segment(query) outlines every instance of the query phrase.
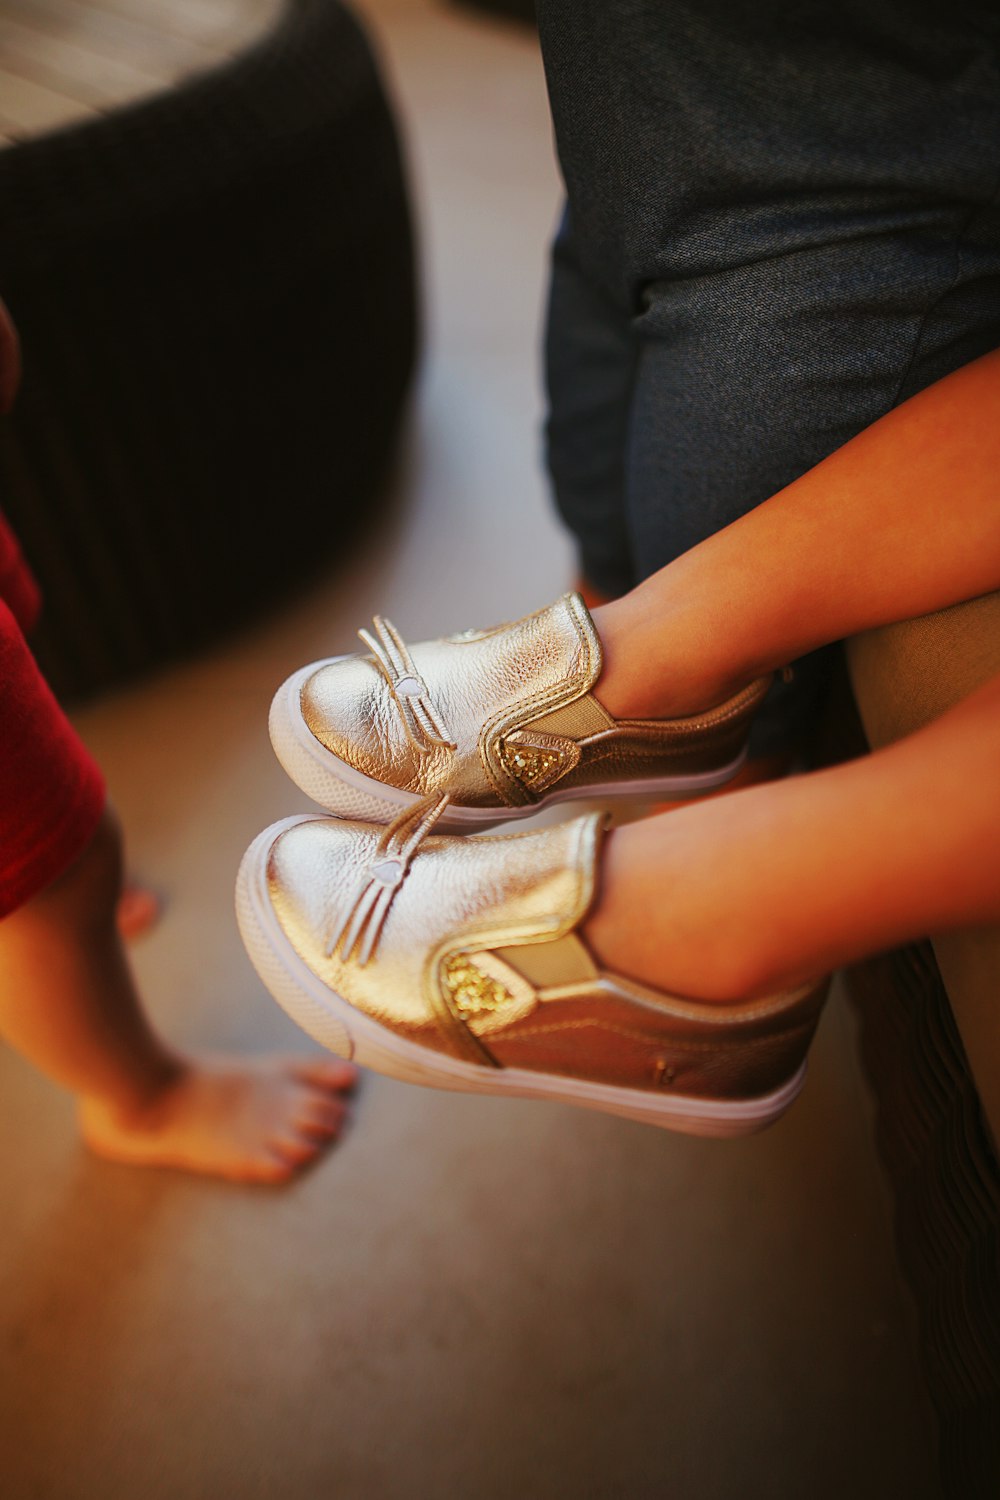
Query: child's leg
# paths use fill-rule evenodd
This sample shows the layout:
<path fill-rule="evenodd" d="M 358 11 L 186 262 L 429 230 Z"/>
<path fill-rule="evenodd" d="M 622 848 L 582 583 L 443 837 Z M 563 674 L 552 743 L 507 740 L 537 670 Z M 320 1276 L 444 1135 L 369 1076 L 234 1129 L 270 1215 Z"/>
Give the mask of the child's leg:
<path fill-rule="evenodd" d="M 116 926 L 116 908 L 121 892 L 121 845 L 118 827 L 106 807 L 101 773 L 72 729 L 41 676 L 15 619 L 0 599 L 0 913 L 0 1034 L 50 1077 L 79 1095 L 86 1139 L 104 1154 L 141 1163 L 177 1165 L 240 1179 L 281 1180 L 311 1158 L 339 1131 L 345 1108 L 337 1094 L 353 1080 L 353 1069 L 306 1058 L 238 1062 L 186 1058 L 164 1045 L 144 1016 Z"/>
<path fill-rule="evenodd" d="M 1000 587 L 1000 527 L 997 523 L 996 486 L 1000 463 L 1000 427 L 995 419 L 1000 393 L 999 350 L 958 370 L 900 405 L 783 490 L 594 615 L 605 649 L 605 668 L 597 688 L 598 697 L 615 717 L 664 717 L 695 712 L 725 698 L 735 687 L 824 644 L 881 624 L 921 615 Z"/>
<path fill-rule="evenodd" d="M 134 1163 L 173 1165 L 243 1180 L 281 1181 L 311 1159 L 339 1132 L 346 1113 L 340 1093 L 354 1081 L 353 1068 L 319 1059 L 191 1059 L 167 1047 L 154 1032 L 142 1010 L 115 923 L 115 907 L 121 887 L 121 840 L 112 814 L 106 813 L 93 839 L 67 871 L 0 923 L 0 1034 L 48 1076 L 78 1095 L 85 1138 L 100 1153 Z"/>
<path fill-rule="evenodd" d="M 1000 920 L 1000 787 L 1000 678 L 994 679 L 924 729 L 890 747 L 846 765 L 693 806 L 615 830 L 608 839 L 600 897 L 583 930 L 605 967 L 669 991 L 706 999 L 731 1000 L 780 990 L 918 936 Z"/>

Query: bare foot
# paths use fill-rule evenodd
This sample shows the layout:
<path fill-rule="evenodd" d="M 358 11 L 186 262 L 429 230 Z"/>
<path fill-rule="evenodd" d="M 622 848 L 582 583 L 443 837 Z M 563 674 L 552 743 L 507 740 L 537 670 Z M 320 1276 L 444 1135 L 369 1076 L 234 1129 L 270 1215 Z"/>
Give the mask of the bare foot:
<path fill-rule="evenodd" d="M 309 1056 L 268 1056 L 260 1058 L 200 1057 L 183 1064 L 181 1073 L 142 1107 L 128 1111 L 91 1098 L 80 1102 L 79 1112 L 83 1137 L 92 1151 L 111 1160 L 137 1165 L 175 1167 L 242 1182 L 283 1183 L 317 1158 L 342 1131 L 348 1112 L 343 1096 L 355 1083 L 358 1071 L 348 1063 Z"/>
<path fill-rule="evenodd" d="M 116 924 L 119 935 L 126 941 L 132 941 L 148 932 L 160 919 L 162 904 L 159 896 L 147 886 L 127 880 L 118 898 L 115 914 Z"/>

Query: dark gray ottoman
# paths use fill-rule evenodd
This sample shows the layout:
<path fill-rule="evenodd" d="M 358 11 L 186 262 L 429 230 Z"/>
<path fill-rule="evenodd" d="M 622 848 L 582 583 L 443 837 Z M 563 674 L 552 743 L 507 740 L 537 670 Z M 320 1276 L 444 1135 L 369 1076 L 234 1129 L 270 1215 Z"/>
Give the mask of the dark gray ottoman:
<path fill-rule="evenodd" d="M 367 41 L 352 16 L 335 0 L 290 0 L 276 26 L 232 61 L 136 105 L 0 150 L 0 288 L 19 326 L 25 351 L 25 381 L 13 415 L 0 426 L 0 499 L 43 586 L 47 608 L 35 644 L 49 678 L 62 695 L 84 695 L 200 646 L 294 586 L 322 561 L 342 556 L 374 506 L 391 457 L 414 359 L 415 299 L 410 217 L 394 124 Z"/>

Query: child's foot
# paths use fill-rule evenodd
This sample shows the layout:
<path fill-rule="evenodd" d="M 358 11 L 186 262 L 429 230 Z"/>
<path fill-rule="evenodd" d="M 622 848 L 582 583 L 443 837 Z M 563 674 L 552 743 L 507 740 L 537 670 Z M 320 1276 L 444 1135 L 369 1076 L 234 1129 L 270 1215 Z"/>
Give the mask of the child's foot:
<path fill-rule="evenodd" d="M 600 815 L 513 836 L 463 838 L 430 836 L 441 804 L 429 802 L 385 828 L 333 819 L 292 817 L 264 832 L 245 855 L 238 882 L 237 911 L 241 933 L 261 977 L 290 1015 L 330 1050 L 405 1081 L 488 1094 L 544 1098 L 596 1108 L 669 1129 L 718 1136 L 742 1134 L 766 1125 L 785 1111 L 803 1084 L 806 1055 L 827 988 L 822 980 L 750 999 L 699 1000 L 651 987 L 604 967 L 591 950 L 584 927 L 601 875 Z M 648 929 L 659 904 L 671 901 L 670 883 L 663 883 L 634 919 Z"/>
<path fill-rule="evenodd" d="M 359 631 L 368 653 L 313 663 L 291 676 L 274 697 L 270 718 L 271 741 L 284 768 L 305 792 L 340 817 L 385 823 L 430 795 L 448 794 L 449 804 L 441 826 L 463 832 L 528 816 L 547 802 L 640 795 L 691 795 L 731 780 L 745 760 L 750 724 L 771 683 L 768 677 L 738 687 L 723 701 L 693 706 L 706 710 L 680 718 L 638 718 L 630 712 L 619 717 L 601 700 L 602 642 L 581 597 L 571 594 L 514 624 L 408 646 L 387 620 L 376 618 L 374 632 Z"/>
<path fill-rule="evenodd" d="M 243 1182 L 283 1183 L 316 1159 L 340 1134 L 348 1114 L 344 1095 L 355 1083 L 357 1072 L 350 1064 L 307 1056 L 266 1058 L 209 1057 L 193 1060 L 154 1099 L 135 1111 L 116 1110 L 99 1101 L 85 1099 L 80 1106 L 81 1133 L 92 1150 L 109 1159 L 134 1165 L 175 1167 Z"/>

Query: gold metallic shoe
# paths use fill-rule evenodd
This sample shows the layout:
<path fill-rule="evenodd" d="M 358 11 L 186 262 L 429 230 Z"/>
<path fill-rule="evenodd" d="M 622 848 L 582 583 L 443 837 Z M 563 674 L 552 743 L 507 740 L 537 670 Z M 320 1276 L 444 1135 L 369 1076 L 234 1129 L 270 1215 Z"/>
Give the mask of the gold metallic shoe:
<path fill-rule="evenodd" d="M 445 1088 L 567 1101 L 692 1134 L 725 1136 L 749 1133 L 775 1120 L 795 1098 L 804 1080 L 806 1055 L 825 996 L 826 982 L 754 1001 L 722 1004 L 673 997 L 600 970 L 576 930 L 593 900 L 603 818 L 592 814 L 541 831 L 469 839 L 431 835 L 445 807 L 443 798 L 404 813 L 388 828 L 317 817 L 288 819 L 263 832 L 244 856 L 237 887 L 237 912 L 244 943 L 264 983 L 297 1023 L 333 1052 L 400 1079 Z"/>
<path fill-rule="evenodd" d="M 385 822 L 428 795 L 448 794 L 450 802 L 443 827 L 466 831 L 529 815 L 545 804 L 570 799 L 630 795 L 675 796 L 710 789 L 732 778 L 744 762 L 750 723 L 769 686 L 770 678 L 760 679 L 711 711 L 680 720 L 615 720 L 592 694 L 602 666 L 601 644 L 589 613 L 578 594 L 568 594 L 551 606 L 516 623 L 408 647 L 389 621 L 376 617 L 373 631 L 358 632 L 369 652 L 311 664 L 290 677 L 273 699 L 269 727 L 276 754 L 291 778 L 316 801 L 340 817 Z"/>

